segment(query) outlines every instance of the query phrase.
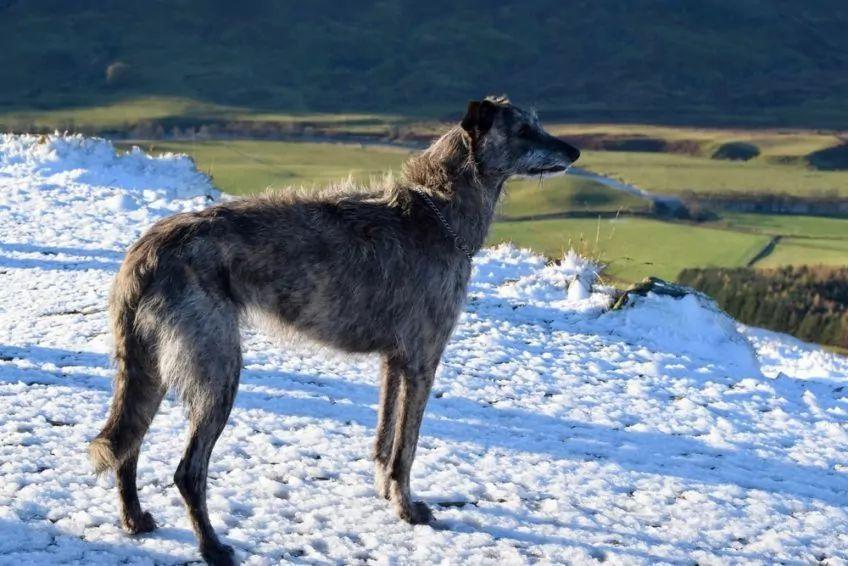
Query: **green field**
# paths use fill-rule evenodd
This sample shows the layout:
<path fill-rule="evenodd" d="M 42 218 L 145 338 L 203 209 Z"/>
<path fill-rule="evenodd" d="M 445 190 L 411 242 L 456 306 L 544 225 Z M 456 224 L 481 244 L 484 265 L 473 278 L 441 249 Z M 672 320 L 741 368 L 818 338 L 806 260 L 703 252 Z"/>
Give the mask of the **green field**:
<path fill-rule="evenodd" d="M 829 218 L 793 215 L 740 214 L 728 213 L 716 225 L 732 230 L 782 237 L 770 254 L 757 262 L 756 267 L 778 267 L 784 265 L 830 265 L 841 266 L 848 265 L 848 219 Z"/>
<path fill-rule="evenodd" d="M 253 194 L 269 188 L 277 189 L 292 186 L 319 186 L 351 176 L 356 181 L 365 182 L 389 172 L 398 173 L 404 160 L 410 155 L 411 151 L 388 146 L 301 142 L 245 141 L 170 142 L 151 141 L 117 145 L 124 148 L 138 144 L 145 151 L 156 153 L 172 152 L 189 154 L 195 161 L 199 169 L 209 174 L 220 189 L 231 194 Z M 577 211 L 620 210 L 642 210 L 647 208 L 647 202 L 634 196 L 610 189 L 596 182 L 573 176 L 559 176 L 541 181 L 537 179 L 515 179 L 509 183 L 499 214 L 514 217 Z"/>
<path fill-rule="evenodd" d="M 262 141 L 158 142 L 152 141 L 132 144 L 154 153 L 172 152 L 188 154 L 194 159 L 199 169 L 211 176 L 215 185 L 224 191 L 233 194 L 255 194 L 269 188 L 278 189 L 291 186 L 300 187 L 320 186 L 349 177 L 364 182 L 373 177 L 379 177 L 390 171 L 399 172 L 402 163 L 410 154 L 409 150 L 383 146 L 365 146 L 346 144 Z"/>
<path fill-rule="evenodd" d="M 603 139 L 658 140 L 668 143 L 673 152 L 689 154 L 702 157 L 710 157 L 723 143 L 742 142 L 756 146 L 762 159 L 784 162 L 803 157 L 813 152 L 842 143 L 839 133 L 813 130 L 715 128 L 662 126 L 650 124 L 571 124 L 549 124 L 548 129 L 554 134 L 567 138 L 571 137 L 590 136 Z"/>
<path fill-rule="evenodd" d="M 833 218 L 797 215 L 778 215 L 734 213 L 722 213 L 722 219 L 717 223 L 732 229 L 739 230 L 744 230 L 771 235 L 794 236 L 813 238 L 836 238 L 848 241 L 848 220 L 839 218 Z"/>
<path fill-rule="evenodd" d="M 511 180 L 507 186 L 499 214 L 505 217 L 529 217 L 568 212 L 609 211 L 630 210 L 646 210 L 650 207 L 648 201 L 629 194 L 611 189 L 597 182 L 571 175 L 565 175 L 541 180 L 524 178 Z"/>
<path fill-rule="evenodd" d="M 782 193 L 800 196 L 833 196 L 848 197 L 848 171 L 820 171 L 809 168 L 803 163 L 793 163 L 781 164 L 760 158 L 744 161 L 717 160 L 705 157 L 654 152 L 641 152 L 585 151 L 579 163 L 581 167 L 612 177 L 659 194 L 680 194 L 689 191 L 697 193 Z"/>
<path fill-rule="evenodd" d="M 509 184 L 498 212 L 500 218 L 522 218 L 526 220 L 496 222 L 489 243 L 510 241 L 553 257 L 559 257 L 571 247 L 601 260 L 609 266 L 607 272 L 617 282 L 626 283 L 651 275 L 674 279 L 682 268 L 700 266 L 744 266 L 776 235 L 784 236 L 772 252 L 756 264 L 765 267 L 787 264 L 821 263 L 839 265 L 848 264 L 848 219 L 795 216 L 727 213 L 714 223 L 696 224 L 630 217 L 599 220 L 595 218 L 543 218 L 548 215 L 586 214 L 646 210 L 647 201 L 579 177 L 568 175 L 547 179 L 514 179 Z M 321 143 L 249 141 L 166 142 L 150 141 L 138 144 L 145 150 L 156 152 L 183 152 L 193 156 L 200 170 L 210 174 L 216 186 L 231 194 L 248 194 L 291 186 L 312 187 L 351 177 L 364 183 L 389 171 L 397 173 L 411 151 L 387 146 Z"/>
<path fill-rule="evenodd" d="M 273 112 L 261 109 L 211 103 L 190 98 L 169 96 L 144 96 L 110 101 L 98 106 L 63 107 L 56 109 L 14 109 L 0 110 L 0 129 L 13 131 L 80 130 L 89 132 L 110 131 L 129 131 L 143 123 L 184 124 L 223 123 L 234 122 L 259 123 L 294 126 L 305 125 L 331 131 L 339 131 L 353 135 L 378 133 L 388 135 L 392 127 L 415 127 L 416 132 L 433 132 L 434 122 L 416 121 L 401 116 L 388 114 L 382 115 L 358 113 L 319 113 Z"/>
<path fill-rule="evenodd" d="M 837 240 L 831 239 L 799 238 L 786 238 L 781 240 L 773 252 L 755 265 L 759 267 L 778 267 L 784 265 L 830 265 L 843 266 L 848 265 L 848 239 Z M 845 225 L 848 227 L 848 220 Z"/>
<path fill-rule="evenodd" d="M 597 220 L 585 219 L 561 219 L 526 222 L 501 222 L 494 225 L 490 238 L 492 244 L 509 241 L 519 246 L 531 248 L 556 259 L 570 248 L 599 259 L 607 265 L 605 273 L 622 282 L 632 282 L 651 275 L 673 280 L 682 268 L 700 266 L 743 266 L 768 242 L 769 238 L 765 236 L 702 227 L 694 225 L 630 217 L 616 219 Z"/>
<path fill-rule="evenodd" d="M 516 245 L 533 249 L 552 257 L 558 257 L 571 246 L 608 264 L 607 273 L 616 281 L 626 283 L 651 275 L 674 279 L 681 268 L 699 266 L 744 266 L 767 244 L 771 236 L 784 236 L 772 252 L 756 264 L 765 267 L 788 264 L 821 263 L 835 265 L 848 264 L 848 220 L 818 217 L 729 213 L 707 226 L 630 217 L 607 219 L 565 218 L 495 223 L 490 242 L 513 241 Z M 232 194 L 248 194 L 291 186 L 319 186 L 349 177 L 364 183 L 389 171 L 397 173 L 411 151 L 394 147 L 345 144 L 257 141 L 152 142 L 139 144 L 149 152 L 185 152 L 193 157 L 201 170 L 210 174 L 217 187 Z M 549 179 L 516 179 L 510 182 L 499 210 L 499 217 L 528 218 L 557 214 L 643 210 L 647 207 L 646 201 L 576 176 L 562 176 Z M 715 161 L 715 170 L 732 169 L 737 163 Z"/>

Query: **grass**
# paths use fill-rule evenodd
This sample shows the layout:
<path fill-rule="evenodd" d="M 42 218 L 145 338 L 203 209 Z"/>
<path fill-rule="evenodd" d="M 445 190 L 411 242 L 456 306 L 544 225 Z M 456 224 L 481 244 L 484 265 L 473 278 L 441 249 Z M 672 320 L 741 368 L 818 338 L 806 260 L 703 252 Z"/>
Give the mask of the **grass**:
<path fill-rule="evenodd" d="M 651 275 L 673 280 L 684 267 L 717 266 L 723 267 L 744 266 L 770 239 L 766 236 L 642 218 L 624 217 L 617 219 L 598 220 L 584 219 L 562 219 L 521 222 L 502 222 L 494 225 L 490 239 L 491 244 L 510 241 L 519 246 L 528 247 L 554 258 L 559 257 L 571 247 L 581 252 L 598 258 L 609 266 L 605 272 L 621 282 L 633 282 Z"/>
<path fill-rule="evenodd" d="M 388 132 L 391 125 L 411 123 L 409 119 L 400 116 L 357 113 L 313 113 L 271 112 L 251 108 L 211 103 L 185 97 L 167 96 L 145 96 L 118 99 L 95 106 L 63 107 L 58 109 L 11 109 L 0 113 L 0 125 L 3 129 L 16 131 L 45 129 L 101 131 L 110 130 L 127 130 L 145 121 L 160 121 L 165 120 L 201 122 L 257 122 L 295 124 L 309 124 L 343 129 L 347 134 Z M 432 127 L 421 123 L 420 128 L 424 130 Z"/>
<path fill-rule="evenodd" d="M 777 267 L 785 265 L 834 265 L 843 266 L 848 264 L 848 239 L 839 240 L 829 239 L 801 238 L 786 238 L 781 240 L 773 252 L 756 264 L 757 267 Z"/>
<path fill-rule="evenodd" d="M 848 198 L 848 171 L 817 171 L 796 163 L 779 164 L 755 158 L 747 162 L 718 160 L 702 157 L 666 153 L 593 151 L 585 151 L 579 165 L 587 169 L 616 178 L 652 192 L 670 194 L 679 194 L 689 191 L 700 193 L 783 193 L 801 196 L 837 195 Z"/>
<path fill-rule="evenodd" d="M 18 130 L 23 128 L 34 129 L 54 128 L 60 130 L 77 128 L 100 129 L 122 128 L 136 124 L 141 121 L 160 119 L 175 116 L 213 116 L 226 109 L 217 105 L 176 97 L 142 97 L 116 101 L 96 106 L 71 107 L 49 110 L 12 110 L 0 114 L 0 123 L 7 129 Z"/>
<path fill-rule="evenodd" d="M 722 213 L 720 224 L 731 229 L 750 231 L 763 234 L 817 238 L 838 238 L 848 241 L 848 219 L 833 218 L 797 215 L 782 215 L 731 213 Z"/>
<path fill-rule="evenodd" d="M 782 193 L 800 196 L 848 196 L 848 171 L 819 171 L 807 166 L 806 155 L 839 144 L 841 139 L 835 134 L 804 130 L 755 130 L 657 126 L 653 125 L 569 124 L 551 124 L 548 129 L 560 136 L 597 136 L 656 139 L 672 144 L 684 144 L 693 155 L 663 152 L 584 151 L 579 165 L 657 193 L 678 194 L 690 191 L 698 193 Z M 204 123 L 246 123 L 258 128 L 272 128 L 281 135 L 289 131 L 309 134 L 309 127 L 324 134 L 365 135 L 388 138 L 400 134 L 425 139 L 442 131 L 447 125 L 434 120 L 415 119 L 397 114 L 289 112 L 264 110 L 260 108 L 205 102 L 186 96 L 142 96 L 116 99 L 91 107 L 65 107 L 50 110 L 12 109 L 0 113 L 0 129 L 19 131 L 25 130 L 135 131 L 141 136 L 152 135 L 153 129 L 132 130 L 140 124 L 161 123 L 169 133 L 174 125 L 190 124 L 193 129 Z M 518 207 L 508 214 L 531 215 L 530 206 L 593 210 L 599 207 L 632 208 L 642 204 L 607 190 L 568 180 L 548 182 L 566 195 L 559 197 L 534 195 L 523 199 L 527 207 Z M 727 142 L 743 142 L 757 145 L 762 155 L 745 162 L 710 159 L 715 149 Z M 517 192 L 528 192 L 532 181 L 512 184 Z M 268 181 L 280 182 L 275 174 Z"/>
<path fill-rule="evenodd" d="M 510 180 L 501 207 L 500 215 L 510 217 L 521 217 L 570 212 L 608 211 L 625 210 L 648 210 L 649 204 L 646 200 L 607 187 L 597 182 L 570 175 L 565 175 L 542 180 L 525 178 Z"/>
<path fill-rule="evenodd" d="M 775 235 L 786 236 L 758 266 L 813 263 L 848 264 L 848 220 L 803 216 L 727 214 L 719 221 L 704 226 L 639 218 L 625 218 L 604 220 L 571 218 L 498 222 L 493 228 L 491 244 L 509 240 L 552 257 L 558 257 L 571 246 L 600 258 L 609 265 L 608 274 L 622 282 L 631 282 L 652 274 L 673 280 L 683 267 L 745 265 Z M 189 153 L 201 170 L 210 174 L 218 187 L 231 194 L 249 194 L 289 186 L 319 186 L 351 176 L 357 181 L 366 182 L 389 171 L 398 172 L 409 151 L 392 147 L 346 144 L 264 141 L 152 142 L 139 144 L 147 151 Z M 644 200 L 575 176 L 562 176 L 544 180 L 540 186 L 539 179 L 516 179 L 510 182 L 498 214 L 504 217 L 530 217 L 551 214 L 645 209 Z"/>
<path fill-rule="evenodd" d="M 277 189 L 292 186 L 320 186 L 352 176 L 356 181 L 365 182 L 372 177 L 378 177 L 390 171 L 398 172 L 402 163 L 410 155 L 408 150 L 389 147 L 345 144 L 262 141 L 156 142 L 138 143 L 145 151 L 185 153 L 193 157 L 199 169 L 209 174 L 218 188 L 231 194 L 255 194 L 269 188 Z"/>
<path fill-rule="evenodd" d="M 547 127 L 551 132 L 563 137 L 592 135 L 614 138 L 645 138 L 662 140 L 671 143 L 690 142 L 690 146 L 697 156 L 708 157 L 722 144 L 733 142 L 743 142 L 753 144 L 759 148 L 761 158 L 768 160 L 785 161 L 789 158 L 799 158 L 819 150 L 839 144 L 841 140 L 838 134 L 808 130 L 793 130 L 718 128 L 676 127 L 647 124 L 553 124 Z"/>
<path fill-rule="evenodd" d="M 323 143 L 264 141 L 219 141 L 198 142 L 137 142 L 133 144 L 116 144 L 120 147 L 139 144 L 145 151 L 185 153 L 191 155 L 199 169 L 211 175 L 215 183 L 221 190 L 233 194 L 250 194 L 260 192 L 268 188 L 283 188 L 289 186 L 319 186 L 350 176 L 362 183 L 390 171 L 397 173 L 411 151 L 387 146 Z M 540 187 L 539 179 L 514 179 L 508 186 L 500 214 L 513 217 L 566 212 L 629 209 L 646 209 L 647 201 L 608 188 L 598 183 L 573 176 L 561 176 L 544 180 Z"/>
<path fill-rule="evenodd" d="M 848 219 L 844 219 L 789 215 L 741 214 L 728 213 L 715 225 L 731 230 L 774 236 L 783 236 L 771 253 L 756 263 L 756 267 L 776 267 L 784 265 L 848 265 Z"/>

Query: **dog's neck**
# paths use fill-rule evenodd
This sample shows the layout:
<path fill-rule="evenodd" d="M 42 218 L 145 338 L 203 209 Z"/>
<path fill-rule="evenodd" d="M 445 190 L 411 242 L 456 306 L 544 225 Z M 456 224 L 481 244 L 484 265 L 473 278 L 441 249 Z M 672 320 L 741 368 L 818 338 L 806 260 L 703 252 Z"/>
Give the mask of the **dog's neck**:
<path fill-rule="evenodd" d="M 482 172 L 472 153 L 470 140 L 461 128 L 456 127 L 443 136 L 422 153 L 412 158 L 404 165 L 403 178 L 406 184 L 424 189 L 431 193 L 450 226 L 471 249 L 472 254 L 484 245 L 506 177 L 498 174 L 487 174 Z"/>

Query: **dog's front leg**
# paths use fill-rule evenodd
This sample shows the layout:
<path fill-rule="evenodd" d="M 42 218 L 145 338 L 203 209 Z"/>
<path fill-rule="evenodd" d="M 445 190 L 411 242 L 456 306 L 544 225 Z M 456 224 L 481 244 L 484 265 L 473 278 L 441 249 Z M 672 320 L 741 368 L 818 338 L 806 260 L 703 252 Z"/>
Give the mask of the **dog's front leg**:
<path fill-rule="evenodd" d="M 388 355 L 384 357 L 381 369 L 381 378 L 380 397 L 378 409 L 378 419 L 373 454 L 375 465 L 375 488 L 379 496 L 386 499 L 390 498 L 390 484 L 391 476 L 389 467 L 394 439 L 395 415 L 402 369 L 402 362 L 397 356 Z"/>
<path fill-rule="evenodd" d="M 394 440 L 388 467 L 390 471 L 389 495 L 401 519 L 413 524 L 425 524 L 433 521 L 433 516 L 427 505 L 419 501 L 413 502 L 410 490 L 410 476 L 422 419 L 435 374 L 435 368 L 423 367 L 406 363 L 400 374 L 397 397 L 395 404 Z"/>

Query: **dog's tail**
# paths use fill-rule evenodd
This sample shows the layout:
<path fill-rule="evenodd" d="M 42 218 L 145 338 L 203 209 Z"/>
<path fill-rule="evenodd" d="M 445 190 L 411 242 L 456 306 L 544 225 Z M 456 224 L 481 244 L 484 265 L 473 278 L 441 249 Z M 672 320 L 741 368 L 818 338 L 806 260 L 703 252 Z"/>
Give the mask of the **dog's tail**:
<path fill-rule="evenodd" d="M 151 356 L 142 343 L 135 328 L 136 313 L 142 298 L 154 275 L 162 242 L 161 234 L 154 228 L 130 249 L 114 282 L 109 301 L 110 320 L 115 343 L 114 355 L 117 367 L 110 413 L 103 429 L 90 444 L 89 453 L 93 468 L 99 474 L 110 469 L 117 469 L 128 456 L 137 450 L 155 414 L 162 396 L 160 380 Z"/>

